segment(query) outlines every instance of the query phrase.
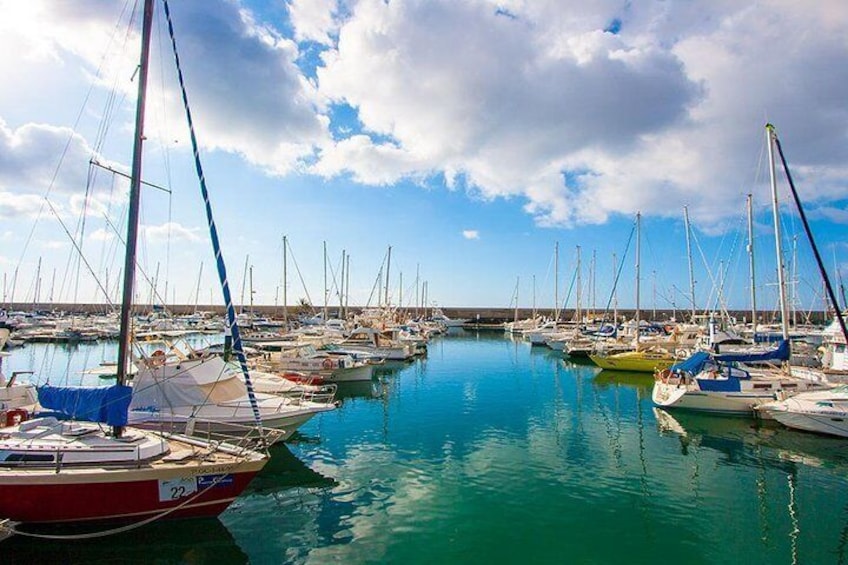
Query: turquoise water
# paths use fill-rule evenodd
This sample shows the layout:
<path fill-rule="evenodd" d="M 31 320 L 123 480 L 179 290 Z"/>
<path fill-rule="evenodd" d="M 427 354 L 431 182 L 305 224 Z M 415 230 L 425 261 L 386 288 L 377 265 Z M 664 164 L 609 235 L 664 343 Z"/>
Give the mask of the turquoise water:
<path fill-rule="evenodd" d="M 492 334 L 465 333 L 432 341 L 427 359 L 383 371 L 376 381 L 339 390 L 344 402 L 340 410 L 314 418 L 286 445 L 275 447 L 272 460 L 241 498 L 217 520 L 170 522 L 101 540 L 57 543 L 14 538 L 0 544 L 2 562 L 259 563 L 763 563 L 842 563 L 848 561 L 848 441 L 803 434 L 742 419 L 656 412 L 650 403 L 651 376 L 608 372 L 567 362 L 553 352 Z M 94 345 L 54 355 L 51 370 L 78 363 L 87 350 L 89 366 L 109 357 L 109 346 Z M 29 363 L 37 367 L 49 346 L 30 346 L 6 361 L 6 373 Z"/>

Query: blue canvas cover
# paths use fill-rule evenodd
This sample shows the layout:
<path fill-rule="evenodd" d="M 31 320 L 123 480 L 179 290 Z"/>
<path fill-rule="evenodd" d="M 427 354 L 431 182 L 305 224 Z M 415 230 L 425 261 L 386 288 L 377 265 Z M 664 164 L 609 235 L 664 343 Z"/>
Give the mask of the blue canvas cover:
<path fill-rule="evenodd" d="M 739 353 L 719 354 L 715 356 L 715 360 L 723 362 L 741 362 L 745 363 L 773 361 L 785 361 L 790 358 L 791 352 L 789 340 L 783 340 L 776 349 L 769 351 L 758 353 Z"/>
<path fill-rule="evenodd" d="M 670 367 L 670 371 L 675 372 L 679 371 L 688 373 L 694 375 L 702 371 L 704 367 L 710 359 L 710 353 L 703 351 L 697 351 L 687 359 Z"/>
<path fill-rule="evenodd" d="M 685 360 L 670 367 L 669 370 L 673 372 L 679 371 L 688 373 L 692 375 L 696 375 L 702 371 L 706 365 L 712 361 L 726 363 L 736 362 L 749 363 L 756 362 L 788 360 L 791 353 L 789 341 L 785 339 L 776 349 L 769 351 L 757 353 L 712 354 L 704 351 L 698 351 Z"/>
<path fill-rule="evenodd" d="M 43 408 L 58 412 L 72 419 L 103 423 L 113 426 L 126 426 L 128 421 L 128 409 L 132 395 L 132 388 L 125 385 L 115 385 L 104 387 L 60 387 L 44 385 L 37 388 L 39 402 Z"/>

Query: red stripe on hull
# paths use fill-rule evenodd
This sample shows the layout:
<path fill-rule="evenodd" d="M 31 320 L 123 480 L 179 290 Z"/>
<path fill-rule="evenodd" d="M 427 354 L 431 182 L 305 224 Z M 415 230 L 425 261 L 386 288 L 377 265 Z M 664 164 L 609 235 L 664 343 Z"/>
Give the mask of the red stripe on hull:
<path fill-rule="evenodd" d="M 225 510 L 234 499 L 244 490 L 255 475 L 256 471 L 233 474 L 231 482 L 223 482 L 203 489 L 191 495 L 175 500 L 159 501 L 160 489 L 158 480 L 146 480 L 127 482 L 76 484 L 66 484 L 0 485 L 0 517 L 23 523 L 65 523 L 89 521 L 130 521 L 141 520 L 175 507 L 194 497 L 180 509 L 168 514 L 165 518 L 215 517 Z"/>

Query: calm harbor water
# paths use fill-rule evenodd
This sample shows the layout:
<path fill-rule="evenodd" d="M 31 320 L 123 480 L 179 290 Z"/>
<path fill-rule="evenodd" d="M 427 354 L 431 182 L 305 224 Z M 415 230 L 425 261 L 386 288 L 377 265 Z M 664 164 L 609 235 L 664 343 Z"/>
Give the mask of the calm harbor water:
<path fill-rule="evenodd" d="M 650 402 L 651 376 L 602 372 L 590 366 L 572 364 L 551 351 L 505 338 L 501 333 L 464 333 L 432 341 L 427 358 L 380 372 L 379 380 L 340 389 L 342 408 L 312 419 L 288 444 L 275 447 L 271 461 L 243 496 L 217 520 L 165 522 L 107 539 L 58 543 L 15 537 L 0 544 L 0 560 L 5 563 L 65 562 L 106 563 L 561 563 L 846 563 L 848 534 L 848 441 L 794 432 L 744 419 L 656 411 Z M 6 360 L 5 372 L 30 368 L 42 375 L 72 373 L 110 358 L 112 346 L 96 344 L 72 349 L 31 345 Z"/>

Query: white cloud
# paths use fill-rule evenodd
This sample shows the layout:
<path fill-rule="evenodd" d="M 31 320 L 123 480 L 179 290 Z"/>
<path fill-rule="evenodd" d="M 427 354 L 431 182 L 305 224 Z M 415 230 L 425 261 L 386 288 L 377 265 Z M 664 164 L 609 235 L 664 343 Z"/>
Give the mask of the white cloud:
<path fill-rule="evenodd" d="M 333 17 L 337 9 L 336 0 L 291 0 L 289 4 L 289 13 L 295 33 L 295 39 L 299 41 L 306 40 L 328 45 L 332 43 L 331 35 L 337 31 L 337 23 Z"/>
<path fill-rule="evenodd" d="M 160 225 L 150 225 L 142 226 L 140 230 L 147 241 L 154 242 L 160 242 L 167 241 L 169 237 L 173 241 L 181 241 L 196 242 L 201 240 L 201 228 L 189 228 L 175 222 L 167 222 Z"/>
<path fill-rule="evenodd" d="M 48 189 L 67 192 L 74 191 L 79 192 L 85 190 L 89 160 L 95 153 L 82 137 L 69 128 L 30 123 L 11 130 L 0 117 L 0 188 L 21 193 L 47 194 Z M 63 163 L 59 168 L 60 159 Z"/>
<path fill-rule="evenodd" d="M 44 204 L 44 200 L 38 196 L 25 194 L 18 194 L 7 192 L 0 192 L 0 218 L 6 220 L 36 217 Z"/>
<path fill-rule="evenodd" d="M 93 241 L 105 242 L 109 242 L 113 241 L 117 237 L 113 230 L 108 230 L 104 228 L 98 228 L 89 234 L 89 239 Z"/>
<path fill-rule="evenodd" d="M 313 170 L 324 175 L 351 174 L 356 181 L 379 185 L 443 172 L 448 180 L 460 177 L 483 198 L 520 195 L 526 199 L 526 208 L 542 226 L 605 222 L 609 214 L 649 213 L 676 217 L 687 203 L 694 218 L 714 223 L 736 213 L 753 185 L 765 118 L 774 119 L 794 150 L 791 162 L 801 183 L 817 186 L 817 198 L 845 197 L 848 150 L 841 139 L 848 123 L 844 100 L 848 95 L 848 49 L 842 31 L 848 23 L 848 9 L 838 0 L 816 4 L 814 10 L 777 0 L 753 8 L 733 2 L 682 4 L 656 1 L 635 3 L 527 2 L 420 0 L 397 2 L 361 0 L 339 26 L 337 46 L 323 54 L 324 65 L 317 70 L 320 92 L 334 102 L 354 106 L 365 131 L 324 147 Z M 622 23 L 617 34 L 602 31 L 616 18 Z"/>
<path fill-rule="evenodd" d="M 480 238 L 479 231 L 477 230 L 463 230 L 462 234 L 465 239 L 474 240 L 476 240 Z"/>
<path fill-rule="evenodd" d="M 205 149 L 231 152 L 274 175 L 305 171 L 327 177 L 346 176 L 359 183 L 382 186 L 405 179 L 420 180 L 443 175 L 450 187 L 464 186 L 483 199 L 520 196 L 540 226 L 604 223 L 611 213 L 677 216 L 685 203 L 696 221 L 717 225 L 738 210 L 746 192 L 755 192 L 755 203 L 765 204 L 763 177 L 755 172 L 766 118 L 778 125 L 797 181 L 820 206 L 847 196 L 848 150 L 843 138 L 848 125 L 848 49 L 843 36 L 848 23 L 848 10 L 842 0 L 824 0 L 812 6 L 779 0 L 765 0 L 756 6 L 727 1 L 678 3 L 557 0 L 407 0 L 403 2 L 316 0 L 287 0 L 292 38 L 237 0 L 173 4 L 177 37 L 195 120 Z M 0 49 L 23 57 L 0 61 L 0 71 L 27 85 L 26 69 L 52 70 L 39 76 L 85 74 L 101 96 L 113 85 L 131 101 L 138 40 L 115 23 L 124 5 L 116 1 L 81 6 L 35 0 L 23 3 L 7 2 L 0 7 Z M 85 185 L 88 157 L 100 146 L 93 136 L 4 116 L 14 128 L 0 122 L 0 191 L 41 194 L 51 181 L 62 146 L 71 143 L 54 190 L 78 190 Z M 188 145 L 172 71 L 152 72 L 154 98 L 150 99 L 148 135 Z M 353 122 L 329 124 L 333 104 L 349 105 L 357 111 Z M 131 103 L 112 119 L 125 131 L 131 119 Z M 108 45 L 126 41 L 120 57 L 103 60 Z M 312 79 L 309 60 L 323 48 L 321 63 Z M 618 20 L 618 33 L 603 31 Z"/>

